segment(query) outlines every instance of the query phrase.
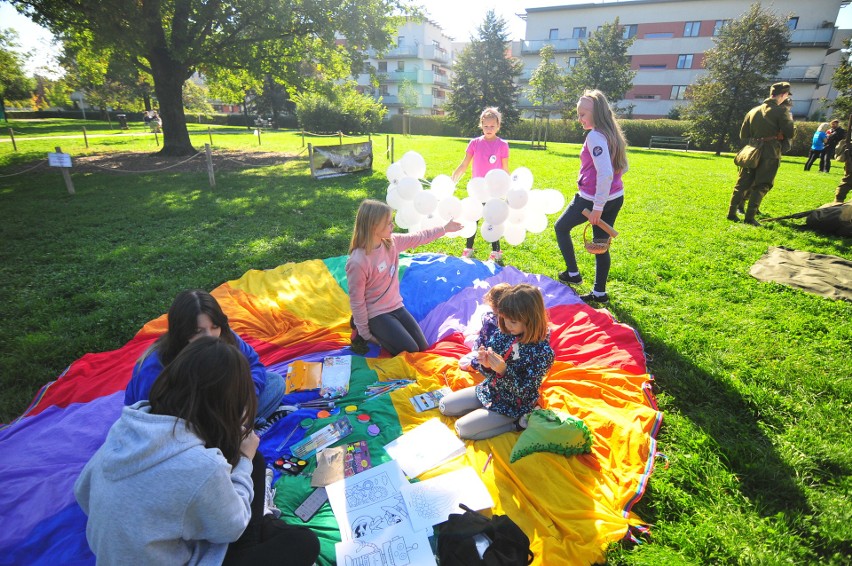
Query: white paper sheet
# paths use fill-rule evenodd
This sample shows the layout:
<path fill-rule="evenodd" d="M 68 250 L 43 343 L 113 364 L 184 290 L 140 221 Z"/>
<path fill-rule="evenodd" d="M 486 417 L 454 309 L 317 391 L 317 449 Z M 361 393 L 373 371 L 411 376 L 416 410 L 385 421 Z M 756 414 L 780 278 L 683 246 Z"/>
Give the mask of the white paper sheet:
<path fill-rule="evenodd" d="M 360 539 L 353 541 L 343 541 L 335 545 L 336 559 L 336 564 L 343 566 L 369 566 L 377 564 L 408 566 L 436 566 L 436 561 L 428 541 L 429 531 L 423 531 L 413 532 L 406 528 L 402 528 L 398 525 L 383 530 L 377 537 L 368 540 Z"/>
<path fill-rule="evenodd" d="M 477 473 L 472 467 L 467 466 L 460 469 L 412 484 L 402 485 L 402 494 L 409 512 L 413 531 L 417 531 L 447 520 L 452 513 L 464 513 L 458 503 L 463 503 L 473 510 L 480 510 L 494 507 L 494 502 L 486 486 Z"/>

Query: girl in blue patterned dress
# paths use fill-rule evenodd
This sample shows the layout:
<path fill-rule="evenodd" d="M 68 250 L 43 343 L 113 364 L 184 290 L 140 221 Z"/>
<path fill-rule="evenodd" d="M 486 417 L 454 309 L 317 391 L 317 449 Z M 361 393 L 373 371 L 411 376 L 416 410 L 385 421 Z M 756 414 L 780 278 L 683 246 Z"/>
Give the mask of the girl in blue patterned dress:
<path fill-rule="evenodd" d="M 483 304 L 491 309 L 483 314 L 481 318 L 481 327 L 476 339 L 473 344 L 471 352 L 462 357 L 459 361 L 459 367 L 464 370 L 479 370 L 478 357 L 478 350 L 480 346 L 484 346 L 493 334 L 499 330 L 497 305 L 504 292 L 512 287 L 508 283 L 502 282 L 490 288 L 483 297 Z"/>
<path fill-rule="evenodd" d="M 499 328 L 478 351 L 477 363 L 485 378 L 480 384 L 454 392 L 442 398 L 439 407 L 443 415 L 461 417 L 456 421 L 455 429 L 460 438 L 478 440 L 488 438 L 517 429 L 517 422 L 535 408 L 539 399 L 539 388 L 554 359 L 554 353 L 550 346 L 547 317 L 541 292 L 532 285 L 518 284 L 504 293 L 497 306 Z"/>

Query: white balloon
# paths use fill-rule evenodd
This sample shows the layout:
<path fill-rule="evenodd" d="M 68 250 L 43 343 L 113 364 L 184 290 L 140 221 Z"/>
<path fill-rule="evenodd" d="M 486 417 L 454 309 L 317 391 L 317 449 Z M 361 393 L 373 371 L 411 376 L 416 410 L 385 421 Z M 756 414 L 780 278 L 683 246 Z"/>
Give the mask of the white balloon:
<path fill-rule="evenodd" d="M 473 196 L 469 196 L 461 200 L 461 205 L 462 209 L 461 214 L 462 219 L 471 222 L 476 222 L 482 217 L 483 207 L 482 202 Z"/>
<path fill-rule="evenodd" d="M 400 179 L 397 184 L 397 190 L 401 198 L 408 201 L 412 201 L 418 193 L 420 193 L 423 189 L 422 184 L 415 177 L 407 176 Z"/>
<path fill-rule="evenodd" d="M 395 216 L 396 225 L 403 229 L 410 229 L 421 221 L 422 215 L 415 210 L 413 203 L 407 202 L 403 207 L 398 210 Z"/>
<path fill-rule="evenodd" d="M 388 189 L 386 197 L 386 201 L 393 209 L 398 210 L 404 205 L 407 201 L 400 196 L 398 189 L 395 185 L 391 185 Z"/>
<path fill-rule="evenodd" d="M 406 175 L 420 179 L 425 177 L 426 169 L 426 164 L 424 158 L 418 153 L 414 151 L 409 151 L 404 154 L 400 160 L 401 163 Z"/>
<path fill-rule="evenodd" d="M 399 162 L 394 162 L 388 166 L 386 171 L 386 175 L 388 179 L 391 183 L 395 182 L 402 178 L 405 174 L 402 164 Z"/>
<path fill-rule="evenodd" d="M 446 221 L 440 217 L 437 213 L 432 213 L 422 218 L 421 224 L 421 229 L 429 229 L 445 225 Z"/>
<path fill-rule="evenodd" d="M 509 208 L 505 201 L 498 198 L 492 198 L 485 203 L 483 207 L 483 217 L 486 222 L 497 225 L 502 224 L 505 222 L 509 215 Z"/>
<path fill-rule="evenodd" d="M 506 201 L 509 207 L 515 209 L 521 209 L 526 206 L 529 200 L 529 191 L 516 188 L 513 188 L 506 194 Z"/>
<path fill-rule="evenodd" d="M 416 194 L 414 200 L 414 207 L 421 215 L 429 215 L 436 211 L 438 204 L 438 200 L 432 191 L 425 190 Z"/>
<path fill-rule="evenodd" d="M 465 238 L 469 238 L 475 235 L 477 228 L 477 223 L 474 221 L 470 222 L 466 222 L 462 223 L 462 229 L 458 233 L 459 236 Z"/>
<path fill-rule="evenodd" d="M 480 203 L 484 203 L 489 197 L 484 178 L 479 177 L 477 178 L 472 178 L 467 185 L 467 190 L 470 197 L 477 199 Z"/>
<path fill-rule="evenodd" d="M 543 195 L 542 207 L 545 214 L 554 214 L 562 210 L 565 205 L 565 199 L 562 193 L 555 189 L 546 189 L 542 191 Z"/>
<path fill-rule="evenodd" d="M 486 186 L 489 196 L 493 198 L 502 198 L 506 196 L 511 186 L 511 178 L 508 173 L 501 169 L 494 169 L 487 172 L 484 178 Z"/>
<path fill-rule="evenodd" d="M 438 204 L 438 212 L 445 220 L 457 219 L 462 216 L 462 201 L 454 196 L 448 196 L 441 199 Z"/>
<path fill-rule="evenodd" d="M 546 216 L 542 213 L 536 213 L 534 214 L 529 214 L 525 220 L 525 224 L 527 231 L 537 234 L 543 232 L 547 228 L 548 220 Z"/>
<path fill-rule="evenodd" d="M 544 195 L 542 190 L 530 190 L 528 201 L 526 208 L 528 214 L 544 214 L 544 210 L 545 206 L 544 201 Z"/>
<path fill-rule="evenodd" d="M 512 172 L 511 175 L 512 187 L 526 191 L 531 190 L 534 181 L 532 172 L 527 167 L 519 167 Z"/>
<path fill-rule="evenodd" d="M 439 200 L 452 195 L 455 190 L 455 184 L 450 176 L 441 174 L 437 176 L 432 180 L 431 189 L 439 199 Z"/>
<path fill-rule="evenodd" d="M 526 236 L 526 229 L 522 226 L 515 224 L 506 224 L 503 236 L 507 243 L 514 246 L 522 244 Z"/>
<path fill-rule="evenodd" d="M 484 222 L 481 227 L 480 231 L 485 241 L 490 242 L 494 242 L 500 239 L 504 232 L 504 224 L 495 224 Z"/>
<path fill-rule="evenodd" d="M 510 224 L 515 224 L 525 226 L 525 220 L 527 216 L 526 210 L 522 209 L 509 209 L 509 215 L 506 222 Z"/>

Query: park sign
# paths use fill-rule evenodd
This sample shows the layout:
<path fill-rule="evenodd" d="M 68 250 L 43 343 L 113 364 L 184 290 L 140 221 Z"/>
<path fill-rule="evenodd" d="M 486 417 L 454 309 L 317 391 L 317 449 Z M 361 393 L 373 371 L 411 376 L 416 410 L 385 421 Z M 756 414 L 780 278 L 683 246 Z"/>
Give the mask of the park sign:
<path fill-rule="evenodd" d="M 48 162 L 49 166 L 54 167 L 72 168 L 72 163 L 70 154 L 57 152 L 55 153 L 48 153 Z"/>

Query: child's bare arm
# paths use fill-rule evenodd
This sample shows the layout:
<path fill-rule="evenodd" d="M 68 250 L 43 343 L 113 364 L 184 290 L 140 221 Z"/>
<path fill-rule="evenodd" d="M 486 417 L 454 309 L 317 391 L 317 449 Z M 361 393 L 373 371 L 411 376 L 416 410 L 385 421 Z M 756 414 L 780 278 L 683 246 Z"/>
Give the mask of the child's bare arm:
<path fill-rule="evenodd" d="M 451 176 L 453 181 L 456 182 L 463 176 L 469 165 L 472 159 L 472 155 L 467 154 L 462 162 L 454 171 Z"/>

